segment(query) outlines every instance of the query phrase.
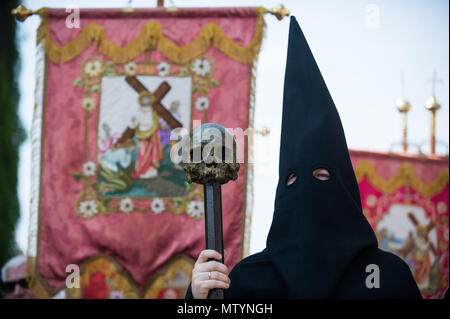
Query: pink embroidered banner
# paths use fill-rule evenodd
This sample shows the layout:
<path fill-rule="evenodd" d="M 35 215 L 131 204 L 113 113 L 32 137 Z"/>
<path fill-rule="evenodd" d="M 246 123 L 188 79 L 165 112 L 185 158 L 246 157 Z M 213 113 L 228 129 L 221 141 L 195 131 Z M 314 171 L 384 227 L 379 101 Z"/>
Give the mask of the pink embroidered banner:
<path fill-rule="evenodd" d="M 168 90 L 161 96 L 160 102 L 181 125 L 191 131 L 193 120 L 218 123 L 227 128 L 247 128 L 252 125 L 254 63 L 261 45 L 264 25 L 263 8 L 235 8 L 197 9 L 136 9 L 129 14 L 117 9 L 81 9 L 80 14 L 80 28 L 67 28 L 66 23 L 67 13 L 61 9 L 40 9 L 42 23 L 38 31 L 38 78 L 33 130 L 33 166 L 31 222 L 29 264 L 30 286 L 38 297 L 50 297 L 60 293 L 76 298 L 182 298 L 189 283 L 194 261 L 204 246 L 203 186 L 187 183 L 181 166 L 170 161 L 170 149 L 174 142 L 170 140 L 170 124 L 144 101 L 155 98 L 161 88 L 168 84 Z M 241 166 L 238 180 L 223 186 L 223 215 L 225 262 L 230 268 L 242 258 L 249 229 L 247 185 L 251 176 L 246 160 Z M 66 289 L 66 279 L 72 271 L 65 268 L 71 264 L 81 267 L 80 289 Z M 124 79 L 128 76 L 136 77 L 154 96 L 140 94 Z"/>
<path fill-rule="evenodd" d="M 449 164 L 448 157 L 432 156 L 426 157 L 420 156 L 388 154 L 359 151 L 351 151 L 351 156 L 360 188 L 363 211 L 377 234 L 380 248 L 393 252 L 404 259 L 408 264 L 421 291 L 424 298 L 442 298 L 449 285 Z"/>

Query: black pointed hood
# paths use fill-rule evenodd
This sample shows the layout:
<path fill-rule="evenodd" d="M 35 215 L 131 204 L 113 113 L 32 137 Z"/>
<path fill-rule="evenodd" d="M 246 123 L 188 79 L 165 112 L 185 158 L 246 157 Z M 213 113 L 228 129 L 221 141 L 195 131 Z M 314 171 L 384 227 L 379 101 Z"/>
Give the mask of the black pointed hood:
<path fill-rule="evenodd" d="M 305 38 L 295 18 L 291 16 L 284 89 L 279 175 L 273 220 L 267 240 L 267 251 L 276 267 L 283 277 L 288 289 L 288 296 L 294 298 L 317 298 L 329 296 L 333 290 L 342 274 L 351 262 L 361 251 L 370 247 L 376 247 L 377 243 L 373 230 L 362 213 L 359 190 L 350 159 L 343 129 L 338 113 Z M 312 173 L 317 168 L 326 168 L 330 174 L 330 179 L 326 181 L 317 180 Z M 292 185 L 286 186 L 287 176 L 293 172 L 297 178 Z"/>

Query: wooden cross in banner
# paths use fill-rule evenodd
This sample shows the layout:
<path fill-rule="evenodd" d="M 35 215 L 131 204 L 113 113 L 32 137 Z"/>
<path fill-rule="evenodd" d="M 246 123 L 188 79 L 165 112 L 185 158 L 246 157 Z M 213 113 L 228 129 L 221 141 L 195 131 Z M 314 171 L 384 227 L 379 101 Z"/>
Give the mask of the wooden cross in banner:
<path fill-rule="evenodd" d="M 125 79 L 127 83 L 139 93 L 139 99 L 141 105 L 146 105 L 151 106 L 157 113 L 160 117 L 164 119 L 171 129 L 182 127 L 182 125 L 160 102 L 170 89 L 170 85 L 165 81 L 159 85 L 159 87 L 152 94 L 135 76 L 127 76 Z"/>
<path fill-rule="evenodd" d="M 436 248 L 433 244 L 429 239 L 428 235 L 430 231 L 434 228 L 434 224 L 431 220 L 427 226 L 422 226 L 411 212 L 408 213 L 408 218 L 409 218 L 416 228 L 417 236 L 422 236 L 428 245 L 429 244 L 430 249 L 436 257 L 438 254 L 438 252 Z"/>

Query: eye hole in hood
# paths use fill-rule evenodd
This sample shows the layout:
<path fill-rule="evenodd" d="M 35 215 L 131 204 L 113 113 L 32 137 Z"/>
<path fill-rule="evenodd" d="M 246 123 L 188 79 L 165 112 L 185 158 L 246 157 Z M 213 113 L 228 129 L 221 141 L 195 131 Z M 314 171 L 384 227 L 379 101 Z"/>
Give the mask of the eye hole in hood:
<path fill-rule="evenodd" d="M 287 176 L 286 181 L 286 183 L 285 183 L 288 188 L 290 186 L 296 181 L 297 177 L 295 173 L 291 173 Z"/>
<path fill-rule="evenodd" d="M 330 179 L 330 174 L 328 170 L 324 168 L 318 168 L 313 171 L 313 176 L 317 179 L 322 181 L 326 181 Z"/>

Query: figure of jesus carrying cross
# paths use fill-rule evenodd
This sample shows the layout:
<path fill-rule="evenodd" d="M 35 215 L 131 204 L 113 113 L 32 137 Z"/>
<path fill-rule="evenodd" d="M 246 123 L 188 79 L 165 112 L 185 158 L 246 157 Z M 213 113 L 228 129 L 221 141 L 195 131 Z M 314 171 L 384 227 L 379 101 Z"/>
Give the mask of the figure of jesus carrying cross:
<path fill-rule="evenodd" d="M 158 173 L 159 162 L 163 160 L 163 155 L 159 133 L 159 121 L 160 117 L 164 119 L 171 129 L 182 127 L 181 123 L 173 117 L 171 113 L 161 104 L 161 101 L 170 89 L 170 85 L 166 82 L 161 83 L 155 92 L 151 93 L 136 77 L 128 76 L 125 79 L 129 85 L 135 89 L 139 94 L 138 100 L 140 105 L 139 115 L 134 133 L 138 140 L 138 152 L 134 172 L 130 175 L 134 178 L 144 179 L 157 177 Z"/>

